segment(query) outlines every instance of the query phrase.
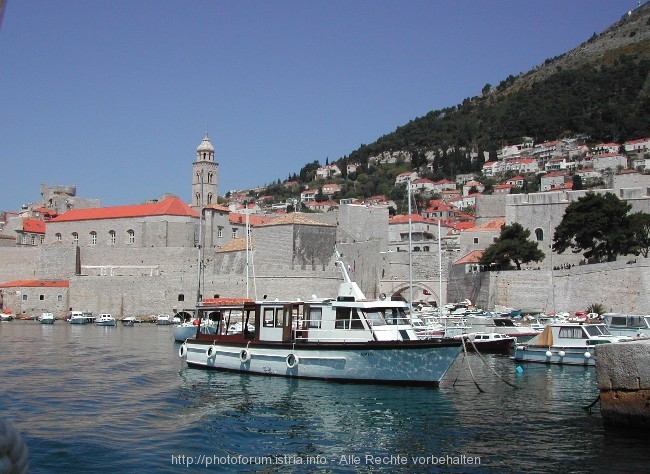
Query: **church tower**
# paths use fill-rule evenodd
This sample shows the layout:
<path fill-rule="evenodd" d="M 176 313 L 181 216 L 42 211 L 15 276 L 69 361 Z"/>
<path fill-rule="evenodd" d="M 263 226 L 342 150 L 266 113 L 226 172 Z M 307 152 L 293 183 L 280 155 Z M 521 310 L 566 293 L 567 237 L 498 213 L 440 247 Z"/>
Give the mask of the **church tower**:
<path fill-rule="evenodd" d="M 197 148 L 196 153 L 196 159 L 192 166 L 192 190 L 191 207 L 199 211 L 206 206 L 217 203 L 218 164 L 215 160 L 215 150 L 206 132 L 205 136 Z"/>

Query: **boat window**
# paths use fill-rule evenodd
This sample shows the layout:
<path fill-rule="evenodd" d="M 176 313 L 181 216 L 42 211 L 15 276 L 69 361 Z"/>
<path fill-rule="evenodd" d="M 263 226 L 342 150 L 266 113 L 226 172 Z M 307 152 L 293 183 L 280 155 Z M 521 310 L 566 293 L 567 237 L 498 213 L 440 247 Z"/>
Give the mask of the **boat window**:
<path fill-rule="evenodd" d="M 369 322 L 371 326 L 382 326 L 387 324 L 382 313 L 381 313 L 376 309 L 368 309 L 365 313 L 366 317 Z"/>
<path fill-rule="evenodd" d="M 615 326 L 626 326 L 626 318 L 623 316 L 612 316 L 610 321 L 610 325 Z"/>
<path fill-rule="evenodd" d="M 645 328 L 650 328 L 650 316 L 644 316 L 644 321 L 646 323 L 642 326 Z"/>
<path fill-rule="evenodd" d="M 643 326 L 643 321 L 644 321 L 642 316 L 633 315 L 629 315 L 628 317 L 627 326 L 634 328 L 644 327 Z"/>
<path fill-rule="evenodd" d="M 558 336 L 561 338 L 568 338 L 577 339 L 586 338 L 586 337 L 582 330 L 582 326 L 578 327 L 561 327 Z"/>
<path fill-rule="evenodd" d="M 282 327 L 283 319 L 283 313 L 282 308 L 275 308 L 275 327 Z"/>
<path fill-rule="evenodd" d="M 385 317 L 387 324 L 392 325 L 408 325 L 405 312 L 397 308 L 385 308 Z"/>
<path fill-rule="evenodd" d="M 354 308 L 352 312 L 352 315 L 350 323 L 350 329 L 364 329 L 363 324 L 360 318 L 356 308 Z"/>
<path fill-rule="evenodd" d="M 350 312 L 350 308 L 336 308 L 336 314 L 335 329 L 349 329 Z"/>
<path fill-rule="evenodd" d="M 307 323 L 308 327 L 315 328 L 320 328 L 322 319 L 322 308 L 318 307 L 308 307 L 307 319 L 308 317 Z"/>
<path fill-rule="evenodd" d="M 264 308 L 263 315 L 263 326 L 266 327 L 273 327 L 274 325 L 274 309 L 272 308 Z"/>
<path fill-rule="evenodd" d="M 594 325 L 590 326 L 584 326 L 585 329 L 590 336 L 611 335 L 604 325 Z"/>

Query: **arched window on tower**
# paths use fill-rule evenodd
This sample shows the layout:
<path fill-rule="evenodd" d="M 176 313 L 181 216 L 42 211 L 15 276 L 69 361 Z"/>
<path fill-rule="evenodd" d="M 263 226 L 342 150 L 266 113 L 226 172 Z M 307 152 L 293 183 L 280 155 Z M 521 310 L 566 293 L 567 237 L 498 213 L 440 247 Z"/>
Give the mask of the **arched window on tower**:
<path fill-rule="evenodd" d="M 208 172 L 208 183 L 212 183 L 213 181 L 213 174 L 212 172 Z"/>
<path fill-rule="evenodd" d="M 213 193 L 212 195 L 212 193 L 208 193 L 207 199 L 207 203 L 208 205 L 212 204 Z"/>
<path fill-rule="evenodd" d="M 536 240 L 539 241 L 543 241 L 544 239 L 544 231 L 540 228 L 536 228 L 535 231 Z"/>
<path fill-rule="evenodd" d="M 197 192 L 195 195 L 195 205 L 201 205 L 200 198 L 200 193 Z"/>

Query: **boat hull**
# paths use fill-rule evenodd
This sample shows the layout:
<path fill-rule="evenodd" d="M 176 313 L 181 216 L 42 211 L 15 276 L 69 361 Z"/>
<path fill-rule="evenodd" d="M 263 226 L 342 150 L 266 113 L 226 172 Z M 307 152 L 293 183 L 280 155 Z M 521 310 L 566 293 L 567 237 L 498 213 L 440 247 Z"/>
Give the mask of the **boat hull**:
<path fill-rule="evenodd" d="M 595 366 L 594 351 L 594 346 L 576 347 L 535 347 L 518 345 L 515 347 L 514 360 L 516 361 L 546 363 L 547 364 L 570 365 Z"/>
<path fill-rule="evenodd" d="M 302 378 L 365 383 L 383 383 L 437 386 L 461 350 L 460 342 L 367 343 L 329 344 L 306 344 L 219 343 L 214 345 L 209 341 L 190 339 L 180 347 L 180 355 L 185 358 L 188 366 L 193 367 L 296 378 Z"/>
<path fill-rule="evenodd" d="M 40 322 L 42 324 L 47 324 L 49 325 L 54 324 L 55 320 L 54 319 L 50 319 L 44 318 L 46 319 L 41 319 Z"/>

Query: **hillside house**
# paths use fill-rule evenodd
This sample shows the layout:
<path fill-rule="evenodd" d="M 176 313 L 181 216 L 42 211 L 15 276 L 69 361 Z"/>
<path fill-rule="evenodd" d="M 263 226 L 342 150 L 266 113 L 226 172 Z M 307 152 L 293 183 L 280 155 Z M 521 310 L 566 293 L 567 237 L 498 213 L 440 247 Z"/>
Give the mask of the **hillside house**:
<path fill-rule="evenodd" d="M 548 191 L 554 188 L 557 188 L 564 185 L 565 181 L 570 180 L 569 175 L 565 172 L 560 171 L 556 171 L 545 174 L 541 178 L 540 191 Z"/>
<path fill-rule="evenodd" d="M 624 155 L 617 152 L 615 153 L 604 153 L 592 156 L 592 165 L 593 169 L 599 171 L 603 171 L 608 169 L 615 171 L 620 168 L 625 170 L 628 166 L 628 158 Z"/>

